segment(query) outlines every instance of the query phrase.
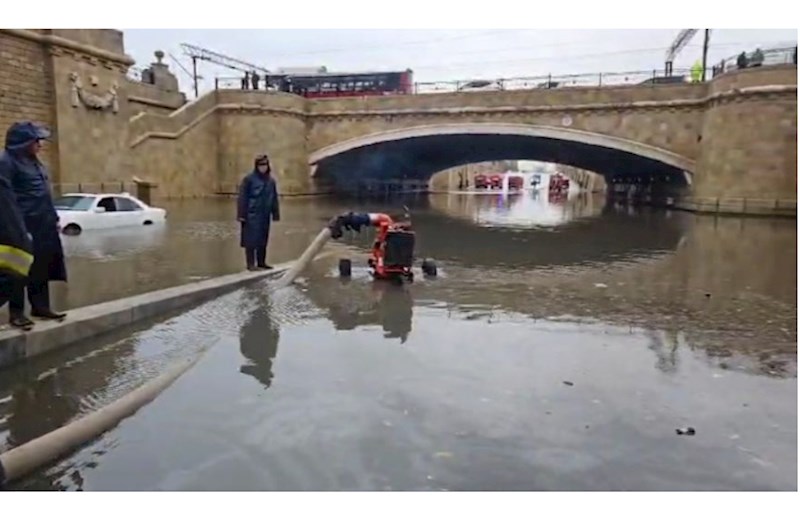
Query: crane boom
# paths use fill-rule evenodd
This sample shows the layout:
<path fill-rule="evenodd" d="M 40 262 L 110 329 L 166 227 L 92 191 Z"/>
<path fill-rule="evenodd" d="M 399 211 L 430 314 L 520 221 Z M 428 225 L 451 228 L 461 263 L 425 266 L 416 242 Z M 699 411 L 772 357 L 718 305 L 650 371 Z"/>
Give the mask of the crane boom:
<path fill-rule="evenodd" d="M 257 71 L 268 75 L 270 71 L 265 68 L 237 59 L 227 56 L 223 54 L 190 44 L 182 43 L 181 47 L 186 55 L 190 57 L 194 60 L 200 60 L 207 61 L 225 67 L 236 70 L 247 72 Z"/>
<path fill-rule="evenodd" d="M 680 52 L 691 40 L 699 29 L 682 29 L 666 52 L 665 61 L 667 63 L 671 63 Z"/>

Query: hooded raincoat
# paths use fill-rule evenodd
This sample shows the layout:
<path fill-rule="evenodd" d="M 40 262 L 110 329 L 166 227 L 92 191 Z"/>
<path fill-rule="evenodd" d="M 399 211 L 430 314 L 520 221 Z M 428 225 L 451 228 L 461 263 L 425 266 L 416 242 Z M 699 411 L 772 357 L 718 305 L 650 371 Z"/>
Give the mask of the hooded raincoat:
<path fill-rule="evenodd" d="M 271 222 L 280 220 L 280 212 L 277 187 L 274 178 L 270 175 L 263 175 L 254 167 L 253 172 L 243 178 L 239 191 L 237 218 L 242 221 L 240 245 L 244 248 L 253 249 L 263 248 L 267 246 Z"/>
<path fill-rule="evenodd" d="M 67 275 L 63 249 L 58 228 L 59 218 L 54 206 L 49 185 L 49 176 L 46 169 L 37 158 L 27 152 L 29 146 L 37 140 L 47 139 L 50 135 L 48 131 L 30 122 L 13 123 L 6 134 L 5 149 L 0 155 L 0 178 L 5 179 L 13 191 L 27 231 L 32 236 L 33 261 L 28 277 L 34 281 L 67 281 Z"/>

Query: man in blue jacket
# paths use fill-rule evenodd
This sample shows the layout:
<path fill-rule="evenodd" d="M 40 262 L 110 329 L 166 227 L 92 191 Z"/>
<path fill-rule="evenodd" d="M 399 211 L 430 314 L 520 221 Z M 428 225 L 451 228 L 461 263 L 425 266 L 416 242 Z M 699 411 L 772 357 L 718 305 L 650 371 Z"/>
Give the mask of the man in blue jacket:
<path fill-rule="evenodd" d="M 5 149 L 0 155 L 0 178 L 6 179 L 12 188 L 27 231 L 31 235 L 34 259 L 27 280 L 14 287 L 9 303 L 11 325 L 21 328 L 29 327 L 34 323 L 25 316 L 25 286 L 31 305 L 32 316 L 44 319 L 62 320 L 66 314 L 53 311 L 50 306 L 49 281 L 67 281 L 67 273 L 59 231 L 59 219 L 52 200 L 47 171 L 38 158 L 42 141 L 50 137 L 49 131 L 31 122 L 17 122 L 8 129 L 5 140 Z"/>
<path fill-rule="evenodd" d="M 260 269 L 271 269 L 272 267 L 266 264 L 266 254 L 271 222 L 280 220 L 280 212 L 278 198 L 278 192 L 275 181 L 271 174 L 271 166 L 267 155 L 261 155 L 256 158 L 253 172 L 244 177 L 239 190 L 237 218 L 241 225 L 241 235 L 240 244 L 245 250 L 247 269 L 253 271 Z"/>

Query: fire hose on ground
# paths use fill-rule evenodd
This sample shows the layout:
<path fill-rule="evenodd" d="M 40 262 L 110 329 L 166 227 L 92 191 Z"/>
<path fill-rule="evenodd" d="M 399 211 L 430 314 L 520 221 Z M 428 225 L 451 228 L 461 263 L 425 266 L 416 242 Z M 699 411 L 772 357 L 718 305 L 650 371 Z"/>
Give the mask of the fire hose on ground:
<path fill-rule="evenodd" d="M 0 454 L 0 489 L 8 483 L 17 480 L 61 457 L 85 443 L 94 439 L 113 427 L 151 401 L 197 363 L 204 353 L 205 352 L 155 378 L 110 404 L 92 413 L 17 447 Z"/>
<path fill-rule="evenodd" d="M 103 434 L 153 400 L 200 360 L 206 351 L 204 351 L 192 359 L 155 378 L 110 404 L 90 414 L 17 447 L 0 454 L 0 488 L 33 472 Z M 363 226 L 368 226 L 378 214 L 355 214 L 351 212 L 333 218 L 320 232 L 295 263 L 276 283 L 276 288 L 281 288 L 291 284 L 323 248 L 329 239 L 342 237 L 344 229 L 358 231 Z"/>

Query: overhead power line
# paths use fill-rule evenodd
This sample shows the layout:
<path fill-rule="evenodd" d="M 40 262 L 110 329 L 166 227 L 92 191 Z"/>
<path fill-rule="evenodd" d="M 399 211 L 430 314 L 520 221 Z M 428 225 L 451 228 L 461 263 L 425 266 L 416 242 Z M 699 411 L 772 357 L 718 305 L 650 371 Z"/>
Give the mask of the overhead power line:
<path fill-rule="evenodd" d="M 511 30 L 503 29 L 465 35 L 459 35 L 451 37 L 441 37 L 430 39 L 416 41 L 402 42 L 378 46 L 373 46 L 365 44 L 356 47 L 325 49 L 296 53 L 287 53 L 275 55 L 276 59 L 282 60 L 296 57 L 316 55 L 324 55 L 348 52 L 370 52 L 385 49 L 394 49 L 419 45 L 475 38 L 514 31 L 522 31 L 520 30 Z"/>
<path fill-rule="evenodd" d="M 439 64 L 416 64 L 413 68 L 415 71 L 428 68 L 449 69 L 466 66 L 496 64 L 513 63 L 526 63 L 557 60 L 561 61 L 573 59 L 600 58 L 619 55 L 626 55 L 658 52 L 659 51 L 663 52 L 663 47 L 651 48 L 614 51 L 588 54 L 570 55 L 559 55 L 549 54 L 545 56 L 537 56 L 508 59 L 483 61 L 475 61 Z M 738 46 L 739 44 L 732 43 L 730 44 L 718 44 L 710 47 L 716 48 L 731 47 Z"/>

